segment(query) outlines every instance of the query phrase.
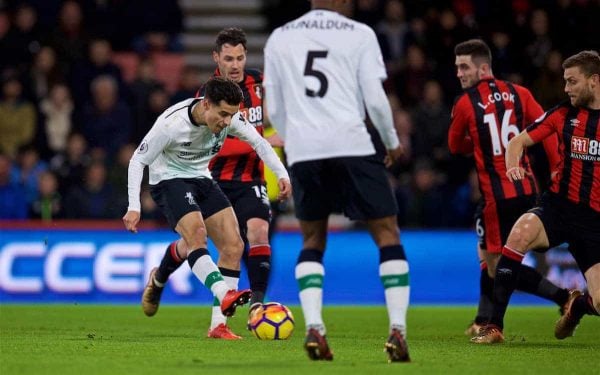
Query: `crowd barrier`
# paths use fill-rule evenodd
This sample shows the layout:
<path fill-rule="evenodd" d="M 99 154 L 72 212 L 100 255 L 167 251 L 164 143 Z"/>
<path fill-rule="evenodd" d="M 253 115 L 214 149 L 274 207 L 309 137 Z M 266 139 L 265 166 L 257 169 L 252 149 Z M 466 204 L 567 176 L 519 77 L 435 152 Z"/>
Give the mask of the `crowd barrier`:
<path fill-rule="evenodd" d="M 76 223 L 70 226 L 0 226 L 0 303 L 138 303 L 149 271 L 159 263 L 167 245 L 178 237 L 171 230 L 156 228 L 145 229 L 136 234 L 128 233 L 117 225 L 107 229 L 94 229 Z M 402 238 L 410 264 L 411 302 L 417 304 L 476 304 L 478 299 L 479 267 L 476 255 L 476 237 L 472 231 L 407 231 L 402 231 Z M 332 233 L 329 238 L 328 249 L 324 258 L 326 273 L 324 280 L 324 302 L 332 304 L 382 304 L 385 298 L 378 274 L 378 251 L 366 231 Z M 272 244 L 273 252 L 272 276 L 267 299 L 288 304 L 298 304 L 298 291 L 294 276 L 294 266 L 302 243 L 299 232 L 276 233 Z M 163 295 L 163 302 L 177 304 L 211 304 L 213 298 L 191 273 L 185 264 L 171 276 Z M 531 261 L 544 259 L 542 270 L 555 281 L 566 286 L 585 286 L 582 276 L 573 265 L 569 254 L 562 249 L 544 258 L 531 258 Z M 516 303 L 541 303 L 540 298 L 518 294 L 513 297 Z M 244 267 L 239 287 L 249 286 Z M 211 243 L 208 250 L 215 259 L 217 252 Z"/>

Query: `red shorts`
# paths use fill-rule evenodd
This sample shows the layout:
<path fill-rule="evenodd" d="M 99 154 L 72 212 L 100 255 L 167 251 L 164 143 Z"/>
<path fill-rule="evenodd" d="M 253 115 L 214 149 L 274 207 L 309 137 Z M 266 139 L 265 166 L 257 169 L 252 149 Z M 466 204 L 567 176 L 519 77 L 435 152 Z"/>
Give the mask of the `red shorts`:
<path fill-rule="evenodd" d="M 503 247 L 514 224 L 522 214 L 526 213 L 535 203 L 535 195 L 529 195 L 520 197 L 497 201 L 492 201 L 480 202 L 475 215 L 475 223 L 480 247 L 490 253 L 497 254 L 501 253 Z"/>

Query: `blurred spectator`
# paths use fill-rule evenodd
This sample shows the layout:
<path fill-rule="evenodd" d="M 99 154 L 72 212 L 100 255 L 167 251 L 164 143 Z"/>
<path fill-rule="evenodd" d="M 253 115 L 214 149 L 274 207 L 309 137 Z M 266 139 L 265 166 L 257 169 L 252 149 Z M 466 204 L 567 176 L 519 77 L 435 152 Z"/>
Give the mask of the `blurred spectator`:
<path fill-rule="evenodd" d="M 183 29 L 183 19 L 182 12 L 177 1 L 151 0 L 129 0 L 124 5 L 125 19 L 132 20 L 136 20 L 136 22 L 129 22 L 124 26 L 129 28 L 123 32 L 129 32 L 132 38 L 132 49 L 141 54 L 146 54 L 156 52 L 183 52 L 183 47 L 180 40 L 180 34 Z"/>
<path fill-rule="evenodd" d="M 2 57 L 8 60 L 10 64 L 24 72 L 28 69 L 33 59 L 33 56 L 38 53 L 41 47 L 42 33 L 37 24 L 37 12 L 32 6 L 25 2 L 18 4 L 14 12 L 12 27 L 7 36 L 9 42 L 8 53 Z"/>
<path fill-rule="evenodd" d="M 38 178 L 38 197 L 29 205 L 29 218 L 34 219 L 40 219 L 46 221 L 63 218 L 64 214 L 62 198 L 58 190 L 58 182 L 56 177 L 51 171 L 43 171 Z"/>
<path fill-rule="evenodd" d="M 401 69 L 400 73 L 397 77 L 395 83 L 396 91 L 400 97 L 404 106 L 415 106 L 423 97 L 423 92 L 425 83 L 432 78 L 432 72 L 423 50 L 418 45 L 412 45 L 408 47 L 406 58 L 406 65 Z"/>
<path fill-rule="evenodd" d="M 36 111 L 34 105 L 22 98 L 23 86 L 16 76 L 10 74 L 6 77 L 3 77 L 2 88 L 2 98 L 0 102 L 0 150 L 6 153 L 11 157 L 15 157 L 19 147 L 32 142 L 34 137 L 37 118 Z"/>
<path fill-rule="evenodd" d="M 430 11 L 426 20 L 427 24 L 427 38 L 428 42 L 425 51 L 430 60 L 437 64 L 433 67 L 435 76 L 444 89 L 447 98 L 454 98 L 460 91 L 460 87 L 456 82 L 454 62 L 455 58 L 454 53 L 454 49 L 455 45 L 475 35 L 475 33 L 459 23 L 457 17 L 451 10 L 446 8 L 439 12 L 434 11 Z"/>
<path fill-rule="evenodd" d="M 493 66 L 494 74 L 501 79 L 508 79 L 509 75 L 513 72 L 516 58 L 512 49 L 510 36 L 506 31 L 492 31 L 490 48 L 493 56 Z"/>
<path fill-rule="evenodd" d="M 156 120 L 170 105 L 170 99 L 168 94 L 162 86 L 158 86 L 151 90 L 148 97 L 147 108 L 141 123 L 137 125 L 134 135 L 133 141 L 136 145 L 140 143 L 145 135 L 151 128 Z"/>
<path fill-rule="evenodd" d="M 415 170 L 410 185 L 404 187 L 399 195 L 399 200 L 402 199 L 407 203 L 406 216 L 404 219 L 404 225 L 412 227 L 438 227 L 447 225 L 447 211 L 445 207 L 445 197 L 443 191 L 443 186 L 440 177 L 433 168 L 431 162 L 426 159 L 421 159 L 415 163 Z"/>
<path fill-rule="evenodd" d="M 59 190 L 64 197 L 66 193 L 71 187 L 82 184 L 85 171 L 91 162 L 91 158 L 87 150 L 87 142 L 81 133 L 71 133 L 68 138 L 67 143 L 66 150 L 54 156 L 50 161 L 50 169 L 56 174 L 59 179 Z"/>
<path fill-rule="evenodd" d="M 178 89 L 171 98 L 171 103 L 174 104 L 189 98 L 195 97 L 196 93 L 198 89 L 202 83 L 200 79 L 200 71 L 196 66 L 188 65 L 184 67 Z"/>
<path fill-rule="evenodd" d="M 110 167 L 108 171 L 108 180 L 110 184 L 114 188 L 115 200 L 119 206 L 127 206 L 128 202 L 128 192 L 127 187 L 129 162 L 136 149 L 136 145 L 129 143 L 124 145 L 119 149 L 116 160 Z"/>
<path fill-rule="evenodd" d="M 404 154 L 392 167 L 391 171 L 394 176 L 398 177 L 403 173 L 407 172 L 411 168 L 414 155 L 413 144 L 413 138 L 414 126 L 410 114 L 405 110 L 401 108 L 396 108 L 393 112 L 394 125 L 400 141 L 404 150 Z"/>
<path fill-rule="evenodd" d="M 474 214 L 481 198 L 481 194 L 479 189 L 477 173 L 475 169 L 471 169 L 467 180 L 456 189 L 451 195 L 448 207 L 450 219 L 447 224 L 453 227 L 467 227 L 472 226 Z"/>
<path fill-rule="evenodd" d="M 38 104 L 41 99 L 47 96 L 52 86 L 65 81 L 65 76 L 64 72 L 56 61 L 56 53 L 50 46 L 43 46 L 34 58 L 33 64 L 30 70 L 25 76 L 25 94 L 28 99 Z"/>
<path fill-rule="evenodd" d="M 414 137 L 414 143 L 413 147 L 415 157 L 428 157 L 435 161 L 437 167 L 450 156 L 447 147 L 447 130 L 450 117 L 450 110 L 445 104 L 442 89 L 438 82 L 431 80 L 425 83 L 423 98 L 419 103 L 413 113 Z"/>
<path fill-rule="evenodd" d="M 549 54 L 553 47 L 553 43 L 549 31 L 549 23 L 547 12 L 542 9 L 535 9 L 532 13 L 529 25 L 530 25 L 530 34 L 527 45 L 525 47 L 525 54 L 527 65 L 525 69 L 526 84 L 531 84 L 537 77 L 539 71 L 545 63 L 546 57 Z"/>
<path fill-rule="evenodd" d="M 380 21 L 383 15 L 381 0 L 356 0 L 354 6 L 354 19 L 358 21 L 366 24 L 374 28 L 376 24 Z"/>
<path fill-rule="evenodd" d="M 545 64 L 541 70 L 539 76 L 534 82 L 532 90 L 533 95 L 544 109 L 549 109 L 556 105 L 565 99 L 564 88 L 564 82 L 562 65 L 563 57 L 559 51 L 553 50 L 547 56 Z"/>
<path fill-rule="evenodd" d="M 77 63 L 73 67 L 70 78 L 73 95 L 76 105 L 81 105 L 86 103 L 91 98 L 91 84 L 97 77 L 104 76 L 108 76 L 113 78 L 117 85 L 118 93 L 122 96 L 127 95 L 120 68 L 111 61 L 112 49 L 109 42 L 104 39 L 96 39 L 90 42 L 88 50 L 88 59 Z"/>
<path fill-rule="evenodd" d="M 409 30 L 409 26 L 406 20 L 405 8 L 403 2 L 399 0 L 386 0 L 384 6 L 384 18 L 376 25 L 375 29 L 388 74 L 393 82 L 395 76 L 400 72 L 406 52 L 407 47 L 406 42 L 406 38 Z"/>
<path fill-rule="evenodd" d="M 126 208 L 119 205 L 114 199 L 114 189 L 107 181 L 107 172 L 105 166 L 100 162 L 93 162 L 86 170 L 83 184 L 71 187 L 66 197 L 65 214 L 66 218 L 71 219 L 108 219 L 120 217 Z"/>
<path fill-rule="evenodd" d="M 43 117 L 39 131 L 41 140 L 40 150 L 46 150 L 45 157 L 49 159 L 56 154 L 65 150 L 67 145 L 67 140 L 69 135 L 73 129 L 72 118 L 74 107 L 68 87 L 63 84 L 57 84 L 50 89 L 49 96 L 43 99 L 40 104 L 40 111 Z"/>
<path fill-rule="evenodd" d="M 5 9 L 0 8 L 0 56 L 4 56 L 0 61 L 0 72 L 7 68 L 12 64 L 9 58 L 5 58 L 10 55 L 9 48 L 11 43 L 8 36 L 11 26 L 10 17 L 8 13 Z"/>
<path fill-rule="evenodd" d="M 5 154 L 0 151 L 0 219 L 25 219 L 27 216 L 27 205 L 24 192 L 21 186 L 15 181 L 11 180 L 12 160 Z"/>
<path fill-rule="evenodd" d="M 48 164 L 39 158 L 39 154 L 35 147 L 31 145 L 21 146 L 18 152 L 17 163 L 13 165 L 11 172 L 12 177 L 10 178 L 14 181 L 17 181 L 25 193 L 25 201 L 28 206 L 38 197 L 38 178 L 40 174 L 48 169 Z"/>
<path fill-rule="evenodd" d="M 51 34 L 49 40 L 51 45 L 57 53 L 58 59 L 64 65 L 66 69 L 70 68 L 74 62 L 84 59 L 85 53 L 85 47 L 89 41 L 89 36 L 83 24 L 83 16 L 80 4 L 76 1 L 72 0 L 65 0 L 60 9 L 58 24 Z"/>
<path fill-rule="evenodd" d="M 129 86 L 133 107 L 135 127 L 131 141 L 136 144 L 137 144 L 146 133 L 148 129 L 146 124 L 147 120 L 149 107 L 148 104 L 151 91 L 162 86 L 160 82 L 155 79 L 155 67 L 152 59 L 148 58 L 142 60 L 138 66 L 137 77 Z"/>
<path fill-rule="evenodd" d="M 92 101 L 85 105 L 81 122 L 83 127 L 83 133 L 88 141 L 91 148 L 98 148 L 104 151 L 109 160 L 115 157 L 119 148 L 128 142 L 133 127 L 132 120 L 132 116 L 128 106 L 119 98 L 117 83 L 113 77 L 109 76 L 100 76 L 92 81 Z"/>
<path fill-rule="evenodd" d="M 164 216 L 154 200 L 151 196 L 148 186 L 143 186 L 141 192 L 141 212 L 142 210 L 141 218 L 144 220 L 157 220 L 163 222 L 167 221 Z"/>

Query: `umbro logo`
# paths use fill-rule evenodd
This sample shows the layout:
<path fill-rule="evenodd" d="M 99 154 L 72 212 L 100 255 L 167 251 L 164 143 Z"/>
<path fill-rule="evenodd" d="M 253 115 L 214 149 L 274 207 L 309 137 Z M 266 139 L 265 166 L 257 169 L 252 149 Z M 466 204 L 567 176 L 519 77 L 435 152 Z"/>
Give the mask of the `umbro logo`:
<path fill-rule="evenodd" d="M 570 121 L 570 125 L 574 127 L 577 127 L 580 123 L 580 121 L 579 120 L 575 118 L 576 119 L 571 119 Z"/>

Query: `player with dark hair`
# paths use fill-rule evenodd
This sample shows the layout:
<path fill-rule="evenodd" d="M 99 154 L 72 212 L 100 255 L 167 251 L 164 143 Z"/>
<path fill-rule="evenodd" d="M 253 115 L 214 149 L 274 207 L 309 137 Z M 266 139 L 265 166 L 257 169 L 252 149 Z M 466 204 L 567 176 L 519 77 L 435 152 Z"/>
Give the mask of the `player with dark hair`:
<path fill-rule="evenodd" d="M 218 153 L 209 161 L 209 169 L 213 178 L 230 201 L 240 227 L 240 234 L 247 249 L 247 266 L 252 294 L 250 302 L 250 315 L 259 311 L 265 297 L 271 266 L 271 251 L 269 240 L 270 205 L 267 197 L 264 176 L 264 164 L 252 147 L 242 140 L 229 134 Z M 213 53 L 213 59 L 217 65 L 214 76 L 227 78 L 237 83 L 243 94 L 240 110 L 247 122 L 254 127 L 259 134 L 263 136 L 262 83 L 262 72 L 252 69 L 245 69 L 247 51 L 246 46 L 247 42 L 245 32 L 238 28 L 227 28 L 220 31 L 217 36 Z M 222 314 L 219 305 L 219 301 L 215 297 L 211 317 L 211 321 L 207 336 L 211 338 L 230 340 L 242 339 L 227 326 L 227 317 Z M 181 264 L 185 258 L 186 246 L 184 241 L 179 240 L 170 244 L 165 257 L 170 255 L 174 264 Z M 227 268 L 219 261 L 219 269 L 231 285 L 238 286 L 240 271 Z M 202 95 L 205 87 L 201 87 L 197 96 Z M 152 312 L 153 308 L 144 311 Z"/>
<path fill-rule="evenodd" d="M 521 262 L 525 254 L 531 250 L 545 250 L 563 243 L 569 243 L 569 250 L 575 259 L 587 282 L 588 292 L 571 291 L 563 315 L 558 321 L 555 328 L 555 338 L 562 339 L 571 336 L 584 315 L 600 315 L 600 57 L 596 51 L 583 51 L 566 59 L 563 64 L 565 87 L 569 100 L 548 111 L 520 134 L 509 142 L 506 154 L 506 176 L 517 187 L 529 173 L 523 166 L 523 150 L 549 137 L 558 136 L 560 157 L 559 170 L 553 179 L 549 190 L 545 192 L 539 205 L 520 217 L 511 230 L 498 263 L 493 293 L 494 305 L 490 321 L 471 341 L 478 344 L 499 343 L 503 341 L 504 316 L 511 296 L 523 274 Z"/>
<path fill-rule="evenodd" d="M 244 95 L 238 84 L 224 77 L 213 77 L 205 85 L 204 95 L 200 98 L 188 99 L 173 105 L 161 114 L 132 157 L 128 173 L 129 208 L 123 220 L 127 229 L 136 233 L 140 215 L 140 186 L 145 166 L 149 165 L 151 192 L 152 196 L 174 230 L 182 236 L 182 246 L 173 245 L 168 248 L 158 268 L 152 270 L 142 298 L 142 306 L 145 314 L 151 316 L 156 313 L 164 286 L 170 274 L 186 259 L 192 271 L 200 281 L 210 289 L 219 301 L 221 313 L 226 316 L 232 316 L 236 306 L 247 302 L 251 295 L 251 290 L 237 291 L 237 282 L 232 282 L 232 273 L 239 274 L 243 246 L 236 217 L 230 203 L 210 174 L 208 167 L 210 160 L 217 154 L 228 134 L 232 134 L 249 143 L 263 160 L 272 168 L 279 178 L 280 198 L 286 198 L 292 193 L 287 171 L 269 144 L 245 119 L 239 110 Z M 207 248 L 207 234 L 211 238 L 219 252 L 219 263 L 221 270 L 211 260 Z M 223 269 L 231 271 L 228 275 Z"/>
<path fill-rule="evenodd" d="M 529 164 L 528 155 L 523 155 L 523 164 L 528 172 L 527 178 L 514 185 L 505 175 L 504 155 L 509 139 L 519 134 L 521 130 L 543 114 L 543 110 L 526 88 L 510 82 L 495 79 L 492 70 L 492 56 L 489 48 L 483 40 L 473 39 L 457 44 L 455 49 L 457 76 L 465 92 L 458 97 L 454 105 L 448 139 L 450 152 L 474 155 L 482 199 L 476 214 L 476 227 L 479 238 L 478 251 L 481 266 L 479 307 L 476 317 L 465 333 L 473 337 L 491 316 L 493 283 L 497 263 L 504 243 L 512 226 L 519 216 L 535 205 L 538 189 Z M 549 282 L 533 268 L 523 265 L 518 285 L 519 289 L 553 301 L 561 307 L 568 300 L 568 290 L 560 288 Z M 556 145 L 556 138 L 551 138 L 544 144 L 551 168 L 556 169 L 559 160 Z"/>
<path fill-rule="evenodd" d="M 382 86 L 386 73 L 381 52 L 374 31 L 368 26 L 345 17 L 341 13 L 347 4 L 346 0 L 311 0 L 311 11 L 272 32 L 265 47 L 265 82 L 267 112 L 272 123 L 284 140 L 294 185 L 295 213 L 300 222 L 304 242 L 295 269 L 307 331 L 304 347 L 311 360 L 332 360 L 333 356 L 326 338 L 326 329 L 322 316 L 323 279 L 325 271 L 323 256 L 325 252 L 329 214 L 341 211 L 352 220 L 364 220 L 379 250 L 379 274 L 384 288 L 389 321 L 389 335 L 384 347 L 390 361 L 405 362 L 410 360 L 406 340 L 406 317 L 409 301 L 409 267 L 399 236 L 396 217 L 398 208 L 387 177 L 385 166 L 377 156 L 365 124 L 365 111 L 369 115 L 387 150 L 389 162 L 400 157 L 403 151 L 393 124 L 391 108 Z"/>

